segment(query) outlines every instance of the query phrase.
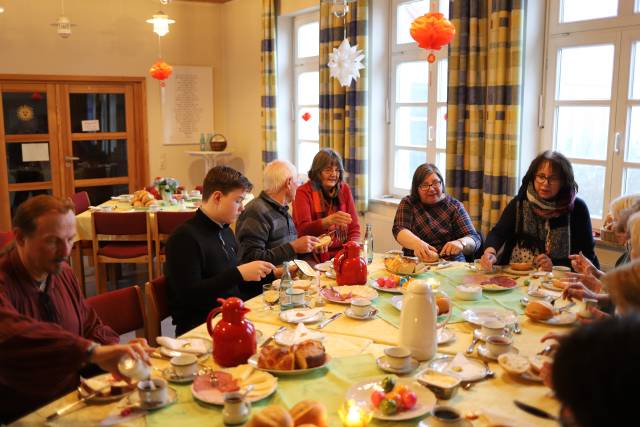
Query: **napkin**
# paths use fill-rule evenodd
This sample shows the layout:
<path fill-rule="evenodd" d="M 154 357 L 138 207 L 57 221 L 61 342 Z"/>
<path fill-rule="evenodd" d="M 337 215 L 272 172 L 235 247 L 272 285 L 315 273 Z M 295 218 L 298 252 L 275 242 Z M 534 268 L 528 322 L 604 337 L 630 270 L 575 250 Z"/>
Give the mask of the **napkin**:
<path fill-rule="evenodd" d="M 313 308 L 315 309 L 310 309 L 296 310 L 294 309 L 281 312 L 281 316 L 285 321 L 292 322 L 301 322 L 307 320 L 316 316 L 323 308 Z"/>
<path fill-rule="evenodd" d="M 190 338 L 176 339 L 168 337 L 161 336 L 156 339 L 159 344 L 167 349 L 186 353 L 201 354 L 209 352 L 205 343 L 202 339 L 194 338 Z"/>
<path fill-rule="evenodd" d="M 284 345 L 291 346 L 310 339 L 317 340 L 321 340 L 324 338 L 324 334 L 314 331 L 310 330 L 302 323 L 298 323 L 296 328 L 292 331 L 293 330 L 286 330 L 279 334 L 277 338 L 277 342 Z"/>
<path fill-rule="evenodd" d="M 484 368 L 480 365 L 473 363 L 461 353 L 459 352 L 449 364 L 444 373 L 458 377 L 463 381 L 468 381 L 478 379 L 484 376 L 483 374 Z"/>

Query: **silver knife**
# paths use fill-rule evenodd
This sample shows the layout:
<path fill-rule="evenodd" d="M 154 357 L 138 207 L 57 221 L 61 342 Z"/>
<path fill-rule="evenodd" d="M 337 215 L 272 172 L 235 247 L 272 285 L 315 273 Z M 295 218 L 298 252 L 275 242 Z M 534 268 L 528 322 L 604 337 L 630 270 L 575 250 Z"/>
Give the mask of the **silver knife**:
<path fill-rule="evenodd" d="M 331 322 L 336 319 L 344 313 L 341 312 L 339 312 L 332 315 L 332 316 L 327 319 L 323 321 L 318 325 L 317 329 L 322 329 L 326 326 Z"/>
<path fill-rule="evenodd" d="M 559 417 L 553 415 L 546 411 L 528 404 L 522 402 L 517 400 L 513 400 L 513 403 L 520 409 L 532 415 L 543 418 L 559 421 Z"/>
<path fill-rule="evenodd" d="M 96 396 L 111 386 L 110 384 L 109 384 L 87 395 L 72 403 L 65 406 L 58 410 L 54 413 L 46 417 L 46 421 L 50 421 L 59 417 L 71 411 L 77 406 Z"/>

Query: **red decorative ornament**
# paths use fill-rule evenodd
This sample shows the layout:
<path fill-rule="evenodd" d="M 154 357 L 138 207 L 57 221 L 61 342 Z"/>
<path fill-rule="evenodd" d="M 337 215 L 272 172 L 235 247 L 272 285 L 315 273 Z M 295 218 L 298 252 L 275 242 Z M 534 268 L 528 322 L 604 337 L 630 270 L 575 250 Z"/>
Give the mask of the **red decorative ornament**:
<path fill-rule="evenodd" d="M 304 121 L 306 122 L 310 120 L 312 116 L 311 115 L 309 112 L 306 112 L 301 116 Z"/>
<path fill-rule="evenodd" d="M 455 28 L 451 22 L 445 18 L 443 14 L 438 12 L 430 12 L 415 19 L 411 24 L 410 33 L 412 37 L 418 44 L 418 46 L 427 50 L 439 50 L 445 45 L 451 42 L 455 34 Z M 429 63 L 435 62 L 436 58 L 434 52 L 430 52 L 427 58 Z"/>
<path fill-rule="evenodd" d="M 31 99 L 35 101 L 39 101 L 43 99 L 43 97 L 41 93 L 39 92 L 33 92 L 31 96 Z"/>
<path fill-rule="evenodd" d="M 158 61 L 152 65 L 149 71 L 150 76 L 156 79 L 161 81 L 160 85 L 164 88 L 165 84 L 164 80 L 170 77 L 172 73 L 172 66 L 167 63 L 162 59 L 158 59 Z"/>

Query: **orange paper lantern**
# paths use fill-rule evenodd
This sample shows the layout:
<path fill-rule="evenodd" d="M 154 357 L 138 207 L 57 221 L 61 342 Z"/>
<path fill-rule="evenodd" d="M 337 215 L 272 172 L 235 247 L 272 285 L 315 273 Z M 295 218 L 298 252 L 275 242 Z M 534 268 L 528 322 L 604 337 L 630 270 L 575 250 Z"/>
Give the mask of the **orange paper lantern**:
<path fill-rule="evenodd" d="M 443 14 L 438 12 L 430 12 L 415 19 L 411 24 L 410 33 L 413 39 L 417 42 L 419 47 L 429 50 L 440 50 L 445 45 L 451 42 L 455 34 L 455 28 L 451 22 L 445 18 Z M 427 60 L 431 63 L 435 61 L 435 55 L 430 53 Z"/>
<path fill-rule="evenodd" d="M 172 73 L 172 66 L 167 63 L 160 58 L 156 63 L 153 64 L 149 70 L 150 76 L 156 79 L 161 81 L 161 86 L 165 86 L 164 80 L 170 77 Z"/>

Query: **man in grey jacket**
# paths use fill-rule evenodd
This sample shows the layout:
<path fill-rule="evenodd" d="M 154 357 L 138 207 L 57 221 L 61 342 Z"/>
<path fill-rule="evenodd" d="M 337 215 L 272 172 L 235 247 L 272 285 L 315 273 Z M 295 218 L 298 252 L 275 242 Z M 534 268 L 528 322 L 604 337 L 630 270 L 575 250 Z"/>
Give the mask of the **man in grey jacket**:
<path fill-rule="evenodd" d="M 258 260 L 267 261 L 275 265 L 294 259 L 298 255 L 319 251 L 326 250 L 326 247 L 319 247 L 319 238 L 314 236 L 303 236 L 298 239 L 295 225 L 289 213 L 289 204 L 293 201 L 298 185 L 296 166 L 285 160 L 274 160 L 265 166 L 263 174 L 263 190 L 258 197 L 250 202 L 238 219 L 236 227 L 236 235 L 240 245 L 240 256 L 243 263 Z"/>

